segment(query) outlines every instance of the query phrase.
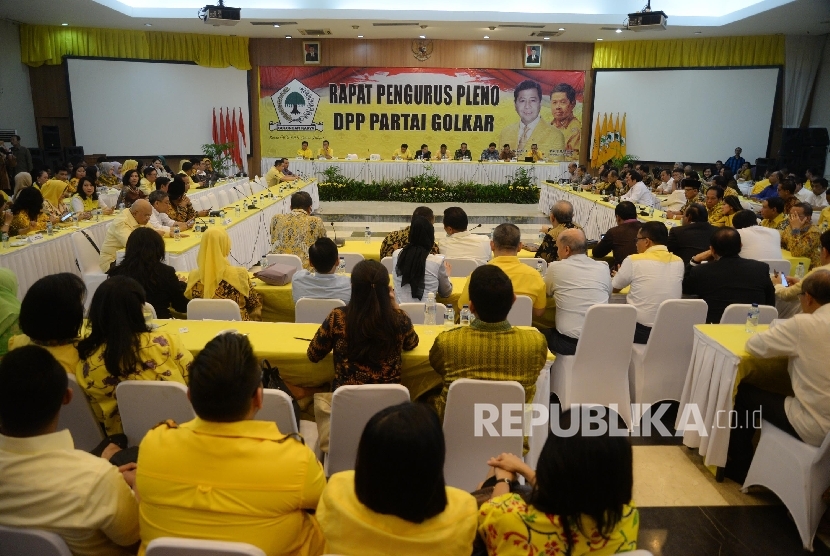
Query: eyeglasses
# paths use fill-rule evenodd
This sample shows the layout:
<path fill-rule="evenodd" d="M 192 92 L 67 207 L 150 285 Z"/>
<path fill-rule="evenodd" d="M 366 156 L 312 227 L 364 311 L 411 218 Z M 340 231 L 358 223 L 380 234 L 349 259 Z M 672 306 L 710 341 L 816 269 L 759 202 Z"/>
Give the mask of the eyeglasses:
<path fill-rule="evenodd" d="M 637 236 L 636 241 L 646 240 L 650 238 Z"/>

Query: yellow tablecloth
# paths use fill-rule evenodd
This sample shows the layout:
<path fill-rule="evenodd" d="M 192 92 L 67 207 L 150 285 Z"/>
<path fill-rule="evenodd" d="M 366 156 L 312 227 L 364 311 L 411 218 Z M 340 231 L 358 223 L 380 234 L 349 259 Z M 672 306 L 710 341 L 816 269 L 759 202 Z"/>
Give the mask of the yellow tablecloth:
<path fill-rule="evenodd" d="M 380 261 L 380 250 L 382 242 L 374 240 L 367 244 L 364 240 L 346 240 L 344 246 L 339 248 L 339 252 L 356 253 L 362 254 L 365 260 L 371 260 Z M 518 253 L 519 258 L 533 258 L 535 253 L 523 250 Z"/>
<path fill-rule="evenodd" d="M 325 359 L 316 364 L 309 361 L 306 354 L 309 341 L 320 326 L 315 324 L 274 323 L 256 322 L 201 321 L 158 320 L 154 323 L 179 332 L 185 347 L 195 355 L 218 333 L 225 330 L 235 330 L 248 336 L 258 357 L 268 360 L 272 366 L 278 367 L 282 378 L 289 383 L 307 387 L 324 385 L 334 379 L 333 357 L 330 353 Z M 441 384 L 442 379 L 429 365 L 429 352 L 436 336 L 444 330 L 444 326 L 433 326 L 415 325 L 419 338 L 419 344 L 413 351 L 403 351 L 402 384 L 408 388 L 414 400 L 431 389 Z M 554 357 L 549 353 L 549 360 Z"/>
<path fill-rule="evenodd" d="M 745 330 L 745 325 L 732 325 L 710 324 L 695 326 L 693 353 L 680 401 L 677 428 L 683 423 L 694 424 L 694 420 L 685 417 L 685 410 L 696 410 L 702 419 L 705 433 L 694 430 L 684 430 L 682 443 L 691 448 L 697 448 L 707 466 L 723 467 L 726 463 L 729 438 L 729 413 L 733 408 L 734 396 L 740 381 L 746 380 L 762 388 L 792 396 L 786 358 L 759 359 L 752 357 L 745 349 L 746 342 L 750 336 Z M 767 325 L 759 325 L 758 332 L 768 329 Z"/>

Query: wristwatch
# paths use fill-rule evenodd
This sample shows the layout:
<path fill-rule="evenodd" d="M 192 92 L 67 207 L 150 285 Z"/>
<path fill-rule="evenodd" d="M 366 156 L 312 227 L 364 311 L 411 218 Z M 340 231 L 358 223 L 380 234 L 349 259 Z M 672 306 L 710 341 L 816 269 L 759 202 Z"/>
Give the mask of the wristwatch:
<path fill-rule="evenodd" d="M 495 483 L 497 484 L 501 482 L 503 482 L 508 485 L 508 488 L 510 486 L 512 482 L 510 479 L 503 477 L 504 478 L 496 479 Z"/>

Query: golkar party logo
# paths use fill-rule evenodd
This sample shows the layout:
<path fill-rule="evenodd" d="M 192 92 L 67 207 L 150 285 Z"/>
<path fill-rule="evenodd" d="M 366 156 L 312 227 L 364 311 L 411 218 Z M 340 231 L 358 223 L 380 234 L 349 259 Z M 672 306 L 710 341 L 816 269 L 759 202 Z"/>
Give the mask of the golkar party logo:
<path fill-rule="evenodd" d="M 270 97 L 279 119 L 279 123 L 269 122 L 269 131 L 323 131 L 323 124 L 313 122 L 320 100 L 320 96 L 296 79 L 295 79 Z"/>

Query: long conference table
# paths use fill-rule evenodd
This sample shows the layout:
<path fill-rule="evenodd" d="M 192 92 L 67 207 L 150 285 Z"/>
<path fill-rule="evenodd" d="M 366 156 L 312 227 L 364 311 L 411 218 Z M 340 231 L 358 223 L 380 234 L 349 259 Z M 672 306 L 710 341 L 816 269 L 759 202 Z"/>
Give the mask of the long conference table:
<path fill-rule="evenodd" d="M 9 268 L 16 274 L 18 281 L 18 298 L 22 299 L 32 284 L 41 277 L 55 273 L 68 272 L 80 275 L 71 238 L 73 232 L 83 229 L 100 247 L 106 236 L 106 229 L 115 217 L 104 216 L 98 221 L 89 220 L 80 222 L 77 229 L 71 225 L 57 226 L 53 236 L 43 234 L 43 238 L 17 247 L 0 248 L 0 267 Z M 236 218 L 231 210 L 229 216 L 233 222 L 227 228 L 232 241 L 231 260 L 247 268 L 255 264 L 271 245 L 268 235 L 268 224 L 274 214 L 290 211 L 288 196 L 299 189 L 309 192 L 315 204 L 319 206 L 319 197 L 315 180 L 300 184 L 294 188 L 281 192 L 275 187 L 273 191 L 277 199 L 258 201 L 259 209 L 242 213 L 241 218 Z M 187 271 L 196 267 L 199 240 L 191 230 L 189 236 L 177 242 L 169 238 L 165 239 L 168 256 L 168 263 L 178 270 Z M 196 207 L 206 203 L 209 195 L 225 191 L 233 191 L 233 187 L 248 192 L 248 178 L 243 178 L 208 189 L 191 191 L 187 194 Z M 254 193 L 258 198 L 263 192 Z M 26 238 L 11 238 L 18 241 Z M 216 225 L 221 225 L 218 218 Z"/>
<path fill-rule="evenodd" d="M 306 160 L 289 158 L 289 169 L 299 175 L 324 181 L 324 172 L 331 167 L 336 167 L 341 174 L 347 178 L 361 180 L 369 183 L 385 180 L 404 180 L 423 174 L 427 168 L 446 183 L 463 181 L 485 184 L 503 184 L 514 177 L 517 170 L 521 168 L 526 169 L 535 183 L 542 183 L 546 180 L 558 180 L 567 174 L 568 162 L 534 163 L 518 162 L 438 161 L 425 162 L 417 161 L 319 160 Z M 275 162 L 276 158 L 263 158 L 261 162 L 261 171 L 264 176 Z"/>
<path fill-rule="evenodd" d="M 540 190 L 539 210 L 548 215 L 552 205 L 558 201 L 563 200 L 570 202 L 573 206 L 574 212 L 574 221 L 583 227 L 586 237 L 590 241 L 598 241 L 605 232 L 616 225 L 615 212 L 615 204 L 602 200 L 603 196 L 582 191 L 574 191 L 571 185 L 561 185 L 549 183 L 541 183 Z M 669 228 L 679 225 L 679 220 L 665 220 L 665 212 L 654 210 L 653 215 L 647 216 L 638 215 L 639 221 L 661 221 Z M 793 270 L 799 263 L 804 263 L 805 269 L 809 270 L 810 264 L 810 259 L 806 257 L 793 257 L 788 250 L 782 250 L 782 259 L 790 261 Z"/>

